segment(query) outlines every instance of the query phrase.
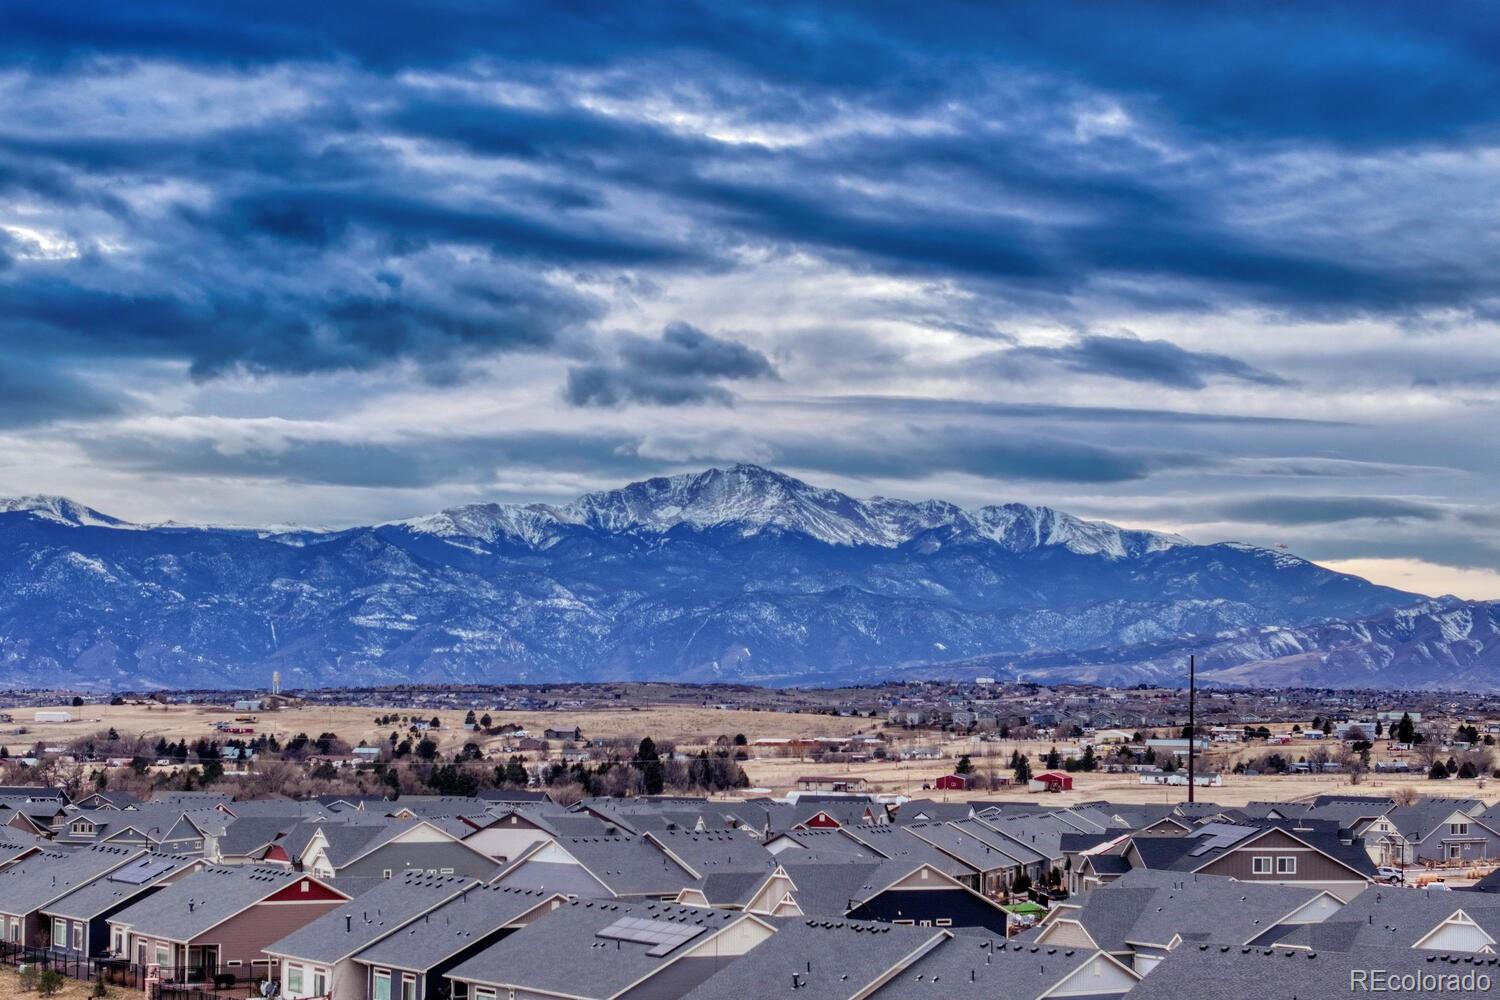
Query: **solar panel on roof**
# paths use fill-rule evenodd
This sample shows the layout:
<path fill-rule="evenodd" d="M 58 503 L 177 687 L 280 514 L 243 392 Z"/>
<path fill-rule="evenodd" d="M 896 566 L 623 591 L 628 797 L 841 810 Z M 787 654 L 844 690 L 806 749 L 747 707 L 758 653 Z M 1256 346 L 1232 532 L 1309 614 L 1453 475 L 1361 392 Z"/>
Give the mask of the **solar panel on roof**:
<path fill-rule="evenodd" d="M 108 880 L 129 885 L 141 885 L 170 871 L 174 866 L 173 862 L 144 859 L 118 870 L 109 876 Z"/>
<path fill-rule="evenodd" d="M 700 935 L 706 929 L 702 926 L 678 924 L 662 920 L 625 917 L 596 932 L 597 937 L 634 943 L 651 945 L 647 952 L 648 956 L 657 957 L 665 956 L 688 941 Z"/>

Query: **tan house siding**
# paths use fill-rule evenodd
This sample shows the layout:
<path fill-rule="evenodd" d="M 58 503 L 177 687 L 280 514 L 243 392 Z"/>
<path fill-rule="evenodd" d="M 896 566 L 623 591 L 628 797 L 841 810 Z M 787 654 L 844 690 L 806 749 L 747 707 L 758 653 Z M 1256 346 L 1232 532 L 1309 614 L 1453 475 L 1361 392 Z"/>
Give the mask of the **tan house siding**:
<path fill-rule="evenodd" d="M 1365 881 L 1361 876 L 1346 866 L 1281 831 L 1273 831 L 1258 838 L 1252 843 L 1235 849 L 1201 869 L 1201 873 L 1232 877 L 1244 881 L 1258 881 L 1275 883 Z M 1255 858 L 1270 858 L 1269 871 L 1255 872 Z M 1284 859 L 1295 859 L 1295 871 L 1283 871 Z"/>

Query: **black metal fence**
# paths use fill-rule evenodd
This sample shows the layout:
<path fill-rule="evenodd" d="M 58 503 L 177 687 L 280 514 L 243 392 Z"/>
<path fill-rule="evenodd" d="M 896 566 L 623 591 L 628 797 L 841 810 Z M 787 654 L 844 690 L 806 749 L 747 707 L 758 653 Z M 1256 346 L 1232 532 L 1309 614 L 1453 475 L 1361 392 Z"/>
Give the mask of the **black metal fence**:
<path fill-rule="evenodd" d="M 90 958 L 59 950 L 29 947 L 0 941 L 0 965 L 17 968 L 32 967 L 45 971 L 50 970 L 72 979 L 86 981 L 102 980 L 107 986 L 138 992 L 145 991 L 148 979 L 148 968 L 122 959 Z M 161 1000 L 240 1000 L 259 995 L 254 980 L 240 978 L 229 970 L 201 968 L 178 970 L 167 968 L 160 971 L 158 981 Z"/>

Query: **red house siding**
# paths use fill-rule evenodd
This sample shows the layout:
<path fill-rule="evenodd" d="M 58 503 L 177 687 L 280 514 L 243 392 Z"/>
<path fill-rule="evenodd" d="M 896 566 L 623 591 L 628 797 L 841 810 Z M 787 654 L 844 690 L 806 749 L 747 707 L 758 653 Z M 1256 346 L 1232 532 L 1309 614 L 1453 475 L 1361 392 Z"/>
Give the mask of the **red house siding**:
<path fill-rule="evenodd" d="M 341 901 L 348 898 L 312 878 L 304 878 L 268 897 L 266 901 L 274 903 L 322 901 Z"/>

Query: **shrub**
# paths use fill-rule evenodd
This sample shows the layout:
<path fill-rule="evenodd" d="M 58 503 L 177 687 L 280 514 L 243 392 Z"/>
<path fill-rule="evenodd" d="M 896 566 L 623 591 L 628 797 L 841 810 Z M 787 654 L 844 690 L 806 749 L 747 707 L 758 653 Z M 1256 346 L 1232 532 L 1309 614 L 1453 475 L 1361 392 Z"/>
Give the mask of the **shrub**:
<path fill-rule="evenodd" d="M 50 969 L 41 972 L 37 979 L 37 990 L 40 995 L 46 997 L 54 996 L 64 985 L 64 978 L 60 972 Z"/>

